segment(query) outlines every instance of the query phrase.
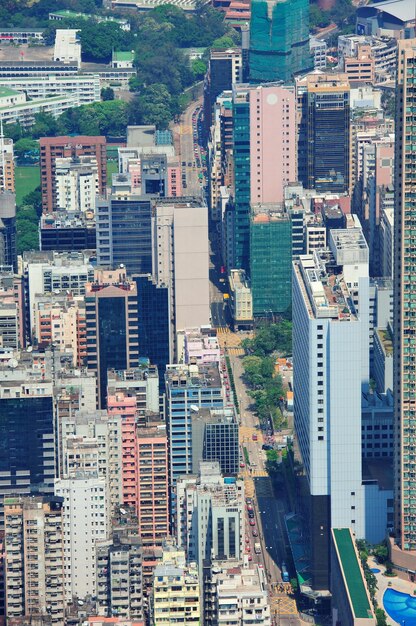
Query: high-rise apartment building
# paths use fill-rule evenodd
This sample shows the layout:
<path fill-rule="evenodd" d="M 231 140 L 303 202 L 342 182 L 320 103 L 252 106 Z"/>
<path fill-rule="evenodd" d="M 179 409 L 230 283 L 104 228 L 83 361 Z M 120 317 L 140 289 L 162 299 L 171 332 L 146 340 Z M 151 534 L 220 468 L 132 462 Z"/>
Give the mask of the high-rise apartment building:
<path fill-rule="evenodd" d="M 310 74 L 304 78 L 300 78 L 296 82 L 298 113 L 298 180 L 302 181 L 305 188 L 315 189 L 319 192 L 346 193 L 350 191 L 350 88 L 348 77 L 344 74 Z"/>
<path fill-rule="evenodd" d="M 72 159 L 84 156 L 92 157 L 96 160 L 98 172 L 98 185 L 99 193 L 104 196 L 106 195 L 107 176 L 106 167 L 107 162 L 106 147 L 106 141 L 105 137 L 95 136 L 62 136 L 58 137 L 45 137 L 40 139 L 41 184 L 42 196 L 42 206 L 44 212 L 50 212 L 57 208 L 57 177 L 56 179 L 57 168 L 56 159 L 68 158 Z"/>
<path fill-rule="evenodd" d="M 128 530 L 114 532 L 112 538 L 105 541 L 97 542 L 97 563 L 96 567 L 97 575 L 97 595 L 98 614 L 108 616 L 115 616 L 119 618 L 136 620 L 143 618 L 143 592 L 142 569 L 142 546 L 141 539 L 136 535 L 131 534 Z"/>
<path fill-rule="evenodd" d="M 150 199 L 143 196 L 129 195 L 123 198 L 111 197 L 107 200 L 99 199 L 96 206 L 97 260 L 99 265 L 107 267 L 115 267 L 121 264 L 125 265 L 129 274 L 146 274 L 152 272 L 151 221 L 151 204 Z"/>
<path fill-rule="evenodd" d="M 170 287 L 171 313 L 175 332 L 186 329 L 209 325 L 210 321 L 209 282 L 208 216 L 207 207 L 200 198 L 179 198 L 155 200 L 152 210 L 153 273 L 159 285 Z"/>
<path fill-rule="evenodd" d="M 394 563 L 406 570 L 414 571 L 416 562 L 416 504 L 414 486 L 416 459 L 414 448 L 416 407 L 415 403 L 416 383 L 414 354 L 416 347 L 416 337 L 414 329 L 413 295 L 416 270 L 416 254 L 414 246 L 414 236 L 416 225 L 416 153 L 411 149 L 416 137 L 413 124 L 416 119 L 416 96 L 414 86 L 414 78 L 416 74 L 416 39 L 398 42 L 398 66 L 396 98 L 395 188 L 394 271 L 394 384 L 395 439 L 394 462 L 395 496 L 395 521 L 394 528 L 395 538 L 391 556 Z"/>
<path fill-rule="evenodd" d="M 169 534 L 169 482 L 168 443 L 165 423 L 156 415 L 149 415 L 147 425 L 136 428 L 137 470 L 136 486 L 137 492 L 136 510 L 139 524 L 139 533 L 144 545 L 160 546 Z"/>
<path fill-rule="evenodd" d="M 98 391 L 98 405 L 105 408 L 107 389 L 107 369 L 121 370 L 138 366 L 138 356 L 139 352 L 138 339 L 137 296 L 135 283 L 127 280 L 125 268 L 113 272 L 109 271 L 97 272 L 96 281 L 87 285 L 85 298 L 86 308 L 87 334 L 87 367 L 96 372 Z"/>
<path fill-rule="evenodd" d="M 136 420 L 139 425 L 146 425 L 146 416 L 149 412 L 156 413 L 159 411 L 159 377 L 157 367 L 151 364 L 150 360 L 140 356 L 139 366 L 125 370 L 109 370 L 107 383 L 108 395 L 114 395 L 120 392 L 127 396 L 135 397 L 136 403 Z"/>
<path fill-rule="evenodd" d="M 293 264 L 293 309 L 294 339 L 293 352 L 295 399 L 294 411 L 295 427 L 305 479 L 305 495 L 303 506 L 305 523 L 304 536 L 309 546 L 310 560 L 310 584 L 312 589 L 329 590 L 330 527 L 351 527 L 356 536 L 365 537 L 367 532 L 362 481 L 361 440 L 361 408 L 362 390 L 368 389 L 369 369 L 369 303 L 368 248 L 360 228 L 330 232 L 341 236 L 332 239 L 331 246 L 334 257 L 325 252 L 302 256 Z"/>
<path fill-rule="evenodd" d="M 9 265 L 13 266 L 14 271 L 17 272 L 16 223 L 16 201 L 15 194 L 9 191 L 4 191 L 0 193 L 0 265 Z"/>
<path fill-rule="evenodd" d="M 231 481 L 223 478 L 218 462 L 211 462 L 201 461 L 199 466 L 197 475 L 180 478 L 177 483 L 177 506 L 176 531 L 178 546 L 184 548 L 186 553 L 188 562 L 196 562 L 201 577 L 204 563 L 213 559 L 242 559 L 242 555 L 244 539 L 244 488 L 242 482 Z"/>
<path fill-rule="evenodd" d="M 170 485 L 173 486 L 180 475 L 192 473 L 192 413 L 202 408 L 222 409 L 224 402 L 222 384 L 218 365 L 214 364 L 200 365 L 168 365 L 166 372 L 166 411 L 170 448 Z"/>
<path fill-rule="evenodd" d="M 25 497 L 7 497 L 4 502 L 5 528 L 5 570 L 4 574 L 5 588 L 6 617 L 9 621 L 15 618 L 35 618 L 47 620 L 53 625 L 63 626 L 65 611 L 63 558 L 63 549 L 62 498 L 51 496 L 27 496 Z"/>
<path fill-rule="evenodd" d="M 254 317 L 260 317 L 272 319 L 275 314 L 282 314 L 289 310 L 292 302 L 291 289 L 292 248 L 291 221 L 289 214 L 285 212 L 282 205 L 274 205 L 261 204 L 252 206 L 252 211 L 250 227 L 250 270 Z"/>
<path fill-rule="evenodd" d="M 234 259 L 233 268 L 249 271 L 250 249 L 249 245 L 250 233 L 250 205 L 264 203 L 283 203 L 285 185 L 296 179 L 296 138 L 295 97 L 293 89 L 277 85 L 251 87 L 245 84 L 234 88 L 233 96 L 234 142 L 233 150 L 234 156 L 234 230 L 233 237 Z"/>
<path fill-rule="evenodd" d="M 79 473 L 76 478 L 55 479 L 55 495 L 63 498 L 63 512 L 62 521 L 64 553 L 63 557 L 66 601 L 69 602 L 75 597 L 83 600 L 87 595 L 94 596 L 96 592 L 96 542 L 108 538 L 110 527 L 109 503 L 106 480 L 100 477 Z"/>
<path fill-rule="evenodd" d="M 294 75 L 310 71 L 313 67 L 313 60 L 310 53 L 309 40 L 309 5 L 307 0 L 289 0 L 268 2 L 264 0 L 253 0 L 251 7 L 249 59 L 249 74 L 251 83 L 257 83 L 281 81 L 290 81 Z"/>
<path fill-rule="evenodd" d="M 100 192 L 98 170 L 98 166 L 95 157 L 87 156 L 80 156 L 73 158 L 69 157 L 55 158 L 55 167 L 56 205 L 54 209 L 69 211 L 81 211 L 79 212 L 95 211 L 96 195 Z"/>
<path fill-rule="evenodd" d="M 0 160 L 0 189 L 3 191 L 15 192 L 15 183 L 14 160 L 13 140 L 8 138 L 0 138 Z"/>

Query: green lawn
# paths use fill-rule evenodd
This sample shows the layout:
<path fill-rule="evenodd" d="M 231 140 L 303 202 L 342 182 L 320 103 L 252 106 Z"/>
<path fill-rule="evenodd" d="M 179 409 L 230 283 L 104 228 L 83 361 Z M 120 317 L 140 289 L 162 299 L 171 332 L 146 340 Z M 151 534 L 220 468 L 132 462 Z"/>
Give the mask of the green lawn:
<path fill-rule="evenodd" d="M 40 185 L 40 167 L 36 164 L 31 166 L 16 166 L 15 171 L 15 180 L 16 200 L 17 206 L 22 202 L 23 197 Z"/>
<path fill-rule="evenodd" d="M 112 174 L 118 172 L 118 160 L 108 160 L 107 158 L 107 185 L 111 187 Z"/>

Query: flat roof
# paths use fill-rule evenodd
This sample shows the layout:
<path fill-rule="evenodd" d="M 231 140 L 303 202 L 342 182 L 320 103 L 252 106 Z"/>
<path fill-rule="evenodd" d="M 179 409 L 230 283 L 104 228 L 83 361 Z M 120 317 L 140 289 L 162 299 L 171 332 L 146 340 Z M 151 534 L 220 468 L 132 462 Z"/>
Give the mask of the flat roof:
<path fill-rule="evenodd" d="M 113 60 L 118 61 L 133 61 L 134 59 L 134 52 L 130 51 L 114 51 L 113 54 Z"/>
<path fill-rule="evenodd" d="M 373 619 L 372 611 L 363 578 L 362 571 L 358 562 L 357 554 L 354 547 L 350 530 L 347 527 L 342 529 L 332 529 L 333 535 L 340 561 L 340 565 L 343 572 L 354 614 L 356 618 L 367 619 Z"/>
<path fill-rule="evenodd" d="M 13 90 L 8 87 L 0 86 L 0 98 L 11 96 L 19 95 L 20 92 Z"/>

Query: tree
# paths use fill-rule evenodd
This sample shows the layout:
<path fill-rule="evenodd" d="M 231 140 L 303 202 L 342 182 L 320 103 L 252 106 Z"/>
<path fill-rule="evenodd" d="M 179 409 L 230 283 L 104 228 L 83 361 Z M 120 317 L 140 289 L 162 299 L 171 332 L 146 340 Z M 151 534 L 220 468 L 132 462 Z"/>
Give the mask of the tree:
<path fill-rule="evenodd" d="M 310 27 L 313 29 L 318 27 L 322 28 L 328 26 L 331 21 L 329 16 L 327 12 L 322 11 L 316 4 L 312 3 L 310 5 Z"/>
<path fill-rule="evenodd" d="M 58 127 L 58 123 L 56 119 L 49 113 L 40 113 L 35 115 L 35 122 L 30 131 L 32 136 L 32 137 L 36 138 L 52 136 L 55 136 L 59 134 Z"/>
<path fill-rule="evenodd" d="M 35 210 L 32 206 L 22 206 L 17 209 L 16 219 L 17 253 L 21 255 L 24 251 L 31 250 L 39 250 L 39 245 L 38 222 L 38 217 Z"/>
<path fill-rule="evenodd" d="M 14 153 L 18 160 L 23 159 L 26 154 L 35 152 L 39 153 L 39 146 L 38 142 L 30 138 L 21 138 L 14 143 Z M 7 130 L 8 133 L 8 127 Z"/>
<path fill-rule="evenodd" d="M 388 553 L 388 548 L 385 542 L 381 544 L 377 545 L 373 548 L 373 554 L 376 558 L 378 562 L 382 564 L 386 562 L 388 559 L 389 554 Z"/>
<path fill-rule="evenodd" d="M 114 90 L 110 87 L 106 87 L 101 89 L 101 97 L 103 101 L 107 101 L 114 100 L 115 96 Z"/>
<path fill-rule="evenodd" d="M 207 70 L 207 66 L 205 62 L 201 59 L 195 59 L 192 61 L 191 68 L 192 72 L 195 80 L 202 80 L 204 77 Z"/>
<path fill-rule="evenodd" d="M 388 626 L 385 610 L 378 608 L 375 611 L 376 620 L 377 622 L 377 626 Z"/>
<path fill-rule="evenodd" d="M 29 206 L 33 207 L 39 219 L 42 214 L 42 202 L 41 187 L 39 186 L 28 194 L 23 197 L 22 201 L 21 206 Z"/>

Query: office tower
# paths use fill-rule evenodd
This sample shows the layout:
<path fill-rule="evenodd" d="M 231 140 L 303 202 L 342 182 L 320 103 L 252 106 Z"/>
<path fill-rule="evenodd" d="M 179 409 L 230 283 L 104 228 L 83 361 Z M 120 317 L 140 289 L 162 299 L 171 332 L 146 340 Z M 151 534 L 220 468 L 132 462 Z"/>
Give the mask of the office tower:
<path fill-rule="evenodd" d="M 349 193 L 350 185 L 350 88 L 348 79 L 345 74 L 330 74 L 311 74 L 296 81 L 298 112 L 298 178 L 307 189 L 315 189 L 319 192 L 342 193 Z"/>
<path fill-rule="evenodd" d="M 68 157 L 55 158 L 55 174 L 56 196 L 56 204 L 55 208 L 59 210 L 87 212 L 95 210 L 96 196 L 100 191 L 99 183 L 98 166 L 95 157 L 87 156 Z"/>
<path fill-rule="evenodd" d="M 96 206 L 97 256 L 97 263 L 102 266 L 109 267 L 115 267 L 121 264 L 125 265 L 129 275 L 150 273 L 152 269 L 151 224 L 151 200 L 140 196 L 130 195 L 124 198 L 111 197 L 107 200 L 99 199 Z"/>
<path fill-rule="evenodd" d="M 107 370 L 112 368 L 119 370 L 137 366 L 139 349 L 138 340 L 137 295 L 135 284 L 127 280 L 125 268 L 112 272 L 108 271 L 97 272 L 96 281 L 87 285 L 85 295 L 87 330 L 87 366 L 97 374 L 98 407 L 102 408 L 106 406 L 107 382 Z"/>
<path fill-rule="evenodd" d="M 5 528 L 5 540 L 4 544 L 5 558 L 5 590 L 6 618 L 11 621 L 15 618 L 42 619 L 58 626 L 63 626 L 65 613 L 63 555 L 62 498 L 51 496 L 28 496 L 24 497 L 7 497 L 4 502 Z"/>
<path fill-rule="evenodd" d="M 209 280 L 208 212 L 206 206 L 201 199 L 178 199 L 162 199 L 154 201 L 152 215 L 153 272 L 158 284 L 169 287 L 171 300 L 171 317 L 174 321 L 175 333 L 184 329 L 210 325 Z"/>
<path fill-rule="evenodd" d="M 414 176 L 416 169 L 416 154 L 412 150 L 412 144 L 414 139 L 413 122 L 416 112 L 416 106 L 413 82 L 416 69 L 416 39 L 398 42 L 398 67 L 396 97 L 395 201 L 394 306 L 394 389 L 395 449 L 394 454 L 395 506 L 394 543 L 391 555 L 394 563 L 406 570 L 414 570 L 416 561 L 416 533 L 415 528 L 416 510 L 413 492 L 415 465 L 416 461 L 413 443 L 415 435 L 415 386 L 416 382 L 414 356 L 416 339 L 413 328 L 414 321 L 412 285 L 416 271 L 416 257 L 413 246 L 413 236 L 415 219 Z"/>
<path fill-rule="evenodd" d="M 139 524 L 139 533 L 144 545 L 160 546 L 169 534 L 169 485 L 168 481 L 169 471 L 167 434 L 165 425 L 158 415 L 149 415 L 145 426 L 141 426 L 136 428 L 137 472 L 137 487 L 136 511 Z"/>
<path fill-rule="evenodd" d="M 62 525 L 64 536 L 64 544 L 65 596 L 67 602 L 71 602 L 72 598 L 84 599 L 88 595 L 96 595 L 96 542 L 108 538 L 110 527 L 109 505 L 106 479 L 80 473 L 74 478 L 55 479 L 55 495 L 63 498 L 63 510 Z"/>
<path fill-rule="evenodd" d="M 217 364 L 195 365 L 183 365 L 168 365 L 166 372 L 166 415 L 170 447 L 170 483 L 173 487 L 178 477 L 192 472 L 192 412 L 197 411 L 201 408 L 221 409 L 224 404 L 222 385 L 220 373 Z"/>
<path fill-rule="evenodd" d="M 212 574 L 212 583 L 214 590 L 214 623 L 220 626 L 226 626 L 230 624 L 245 624 L 253 621 L 260 626 L 272 626 L 270 601 L 268 596 L 265 570 L 258 565 L 247 567 L 233 566 L 232 573 L 226 568 Z"/>
<path fill-rule="evenodd" d="M 13 266 L 14 271 L 17 272 L 17 259 L 16 236 L 16 207 L 15 194 L 8 191 L 4 191 L 0 193 L 0 265 L 9 265 Z"/>
<path fill-rule="evenodd" d="M 204 100 L 203 104 L 204 112 L 204 130 L 207 137 L 208 137 L 213 120 L 213 115 L 214 107 L 217 97 L 223 92 L 231 89 L 234 84 L 242 82 L 243 76 L 242 50 L 238 48 L 232 48 L 225 50 L 211 50 L 208 66 L 208 70 L 205 77 L 204 86 Z"/>
<path fill-rule="evenodd" d="M 360 228 L 333 232 L 342 236 L 332 240 L 333 257 L 326 252 L 301 256 L 293 265 L 293 316 L 294 334 L 293 355 L 295 398 L 294 412 L 295 428 L 304 472 L 302 505 L 304 522 L 303 532 L 310 558 L 310 587 L 315 590 L 327 590 L 329 586 L 329 550 L 330 528 L 351 527 L 357 537 L 366 537 L 367 531 L 362 481 L 361 436 L 361 405 L 362 391 L 368 389 L 369 315 L 368 248 Z"/>
<path fill-rule="evenodd" d="M 313 67 L 313 61 L 309 47 L 309 3 L 305 0 L 290 0 L 267 2 L 263 0 L 253 0 L 251 7 L 249 59 L 249 74 L 251 83 L 256 83 L 282 81 L 290 81 L 294 75 L 310 71 Z"/>
<path fill-rule="evenodd" d="M 157 366 L 159 374 L 159 383 L 163 391 L 164 385 L 164 374 L 167 364 L 173 361 L 173 348 L 172 327 L 170 315 L 170 309 L 171 303 L 170 290 L 169 286 L 158 285 L 156 280 L 150 275 L 133 276 L 136 285 L 138 302 L 139 338 L 140 354 L 149 358 L 150 362 Z"/>
<path fill-rule="evenodd" d="M 84 213 L 79 212 L 69 213 L 62 211 L 44 214 L 40 217 L 40 250 L 45 251 L 69 252 L 89 250 L 93 253 L 96 249 L 96 226 L 95 215 L 91 211 Z"/>
<path fill-rule="evenodd" d="M 222 474 L 227 476 L 239 474 L 239 445 L 238 424 L 234 407 L 220 409 L 201 409 L 197 412 L 192 412 L 192 473 L 198 473 L 200 461 L 218 462 Z"/>
<path fill-rule="evenodd" d="M 287 313 L 291 306 L 291 275 L 292 253 L 291 221 L 289 216 L 283 209 L 282 205 L 253 205 L 250 227 L 250 265 L 251 285 L 253 301 L 253 316 L 272 319 L 275 314 Z"/>
<path fill-rule="evenodd" d="M 172 544 L 165 543 L 163 547 L 163 558 L 162 563 L 158 564 L 155 569 L 151 601 L 154 626 L 169 626 L 175 621 L 187 626 L 200 624 L 200 618 L 199 579 L 197 569 L 191 564 L 187 565 L 184 551 L 177 548 Z"/>
<path fill-rule="evenodd" d="M 394 208 L 384 206 L 381 208 L 380 223 L 380 230 L 379 234 L 380 238 L 380 262 L 381 276 L 392 279 L 393 278 L 394 260 Z M 394 192 L 391 187 L 388 191 L 390 196 L 394 196 Z M 384 198 L 387 196 L 386 192 L 384 192 Z M 383 199 L 382 202 L 384 204 Z"/>
<path fill-rule="evenodd" d="M 214 559 L 242 559 L 242 549 L 244 542 L 244 490 L 242 482 L 231 481 L 223 478 L 218 462 L 212 462 L 200 461 L 197 475 L 180 477 L 177 482 L 177 503 L 176 532 L 178 546 L 184 548 L 188 562 L 196 562 L 201 578 L 204 562 Z"/>
<path fill-rule="evenodd" d="M 250 205 L 262 203 L 279 203 L 284 201 L 284 186 L 296 178 L 296 143 L 295 98 L 293 90 L 282 86 L 267 86 L 251 87 L 244 85 L 233 88 L 233 117 L 234 121 L 233 142 L 234 166 L 234 191 L 233 242 L 234 256 L 233 269 L 244 269 L 249 273 L 250 257 L 249 241 L 250 237 Z"/>
<path fill-rule="evenodd" d="M 53 480 L 55 479 L 53 409 L 52 385 L 46 376 L 43 384 L 33 383 L 29 376 L 30 369 L 16 367 L 10 376 L 11 365 L 5 365 L 0 372 L 0 434 L 2 445 L 2 452 L 0 456 L 0 469 L 2 476 L 0 491 L 0 507 L 4 496 L 8 494 L 27 494 L 31 492 L 53 493 Z M 17 375 L 25 376 L 16 381 Z M 26 383 L 21 382 L 26 379 Z M 0 515 L 0 525 L 2 520 Z"/>
<path fill-rule="evenodd" d="M 142 548 L 141 539 L 136 535 L 131 534 L 128 530 L 114 532 L 112 538 L 106 541 L 97 542 L 97 562 L 96 566 L 97 576 L 97 595 L 98 615 L 115 616 L 124 619 L 143 619 L 143 592 L 142 569 Z"/>
<path fill-rule="evenodd" d="M 92 157 L 96 160 L 98 171 L 98 185 L 99 193 L 104 196 L 106 195 L 107 178 L 106 166 L 107 162 L 106 147 L 106 141 L 105 137 L 95 136 L 62 136 L 58 137 L 44 137 L 40 139 L 41 184 L 42 194 L 42 204 L 43 212 L 50 212 L 57 208 L 57 190 L 56 167 L 56 159 L 63 158 L 68 158 L 72 159 L 84 156 Z"/>

